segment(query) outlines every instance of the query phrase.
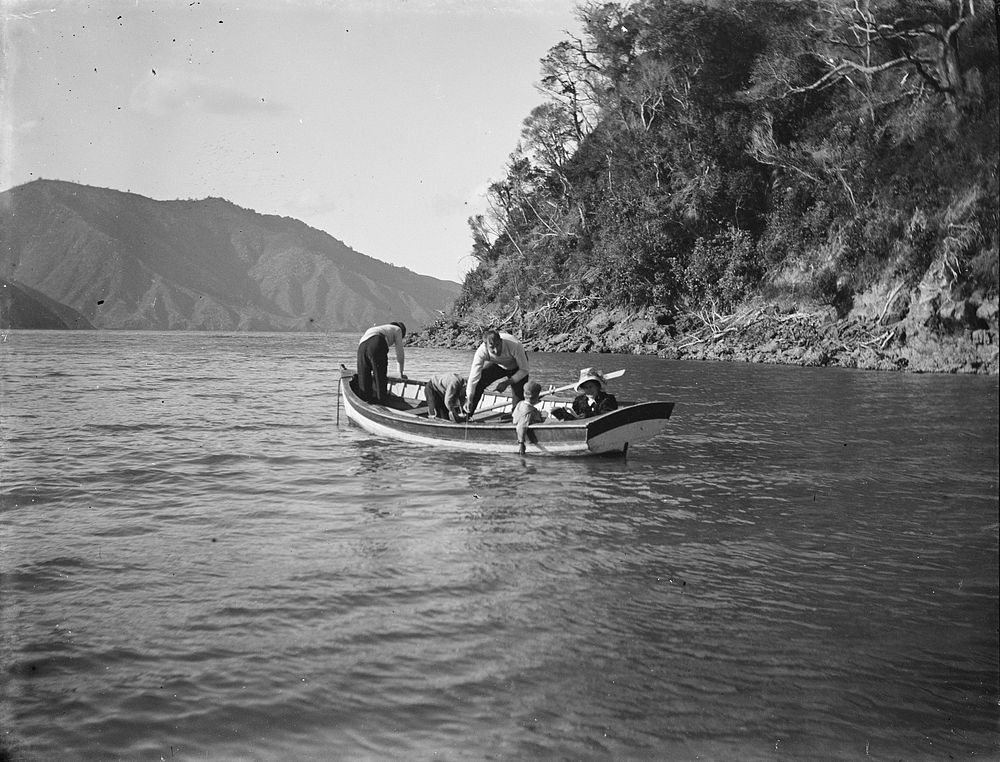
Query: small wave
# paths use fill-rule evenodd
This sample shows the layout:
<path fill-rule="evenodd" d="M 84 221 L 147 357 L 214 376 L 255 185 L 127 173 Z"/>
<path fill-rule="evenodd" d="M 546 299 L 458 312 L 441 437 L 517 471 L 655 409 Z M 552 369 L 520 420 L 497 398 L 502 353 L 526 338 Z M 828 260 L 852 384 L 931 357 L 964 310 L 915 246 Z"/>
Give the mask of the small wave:
<path fill-rule="evenodd" d="M 111 538 L 134 537 L 155 533 L 156 529 L 150 526 L 131 526 L 124 525 L 104 530 L 98 530 L 93 533 L 95 537 Z"/>
<path fill-rule="evenodd" d="M 26 485 L 4 490 L 0 493 L 0 512 L 57 503 L 64 500 L 76 490 L 76 486 L 68 487 Z"/>
<path fill-rule="evenodd" d="M 74 570 L 89 568 L 90 564 L 84 559 L 77 557 L 63 556 L 60 556 L 34 563 L 34 567 L 45 569 Z"/>
<path fill-rule="evenodd" d="M 77 585 L 77 577 L 84 578 L 93 566 L 84 559 L 77 557 L 60 556 L 54 558 L 38 561 L 18 567 L 3 575 L 6 584 L 10 584 L 11 590 L 27 592 L 33 595 L 42 595 Z"/>
<path fill-rule="evenodd" d="M 14 661 L 8 669 L 12 677 L 26 679 L 50 678 L 56 676 L 72 674 L 77 671 L 84 671 L 93 660 L 75 655 L 54 655 L 53 650 L 66 650 L 65 646 L 44 644 L 44 649 L 41 644 L 36 644 L 34 648 L 42 652 L 35 656 Z"/>
<path fill-rule="evenodd" d="M 89 424 L 85 429 L 96 431 L 115 433 L 127 433 L 151 431 L 168 430 L 170 426 L 158 422 L 152 423 L 121 424 L 119 423 L 97 423 Z"/>
<path fill-rule="evenodd" d="M 244 463 L 251 455 L 243 453 L 209 453 L 181 459 L 176 462 L 188 465 L 198 465 L 217 466 L 231 464 Z"/>
<path fill-rule="evenodd" d="M 161 484 L 173 481 L 176 477 L 171 471 L 159 468 L 120 468 L 118 469 L 110 469 L 106 474 L 107 480 L 113 484 L 119 484 L 133 488 L 139 486 Z"/>

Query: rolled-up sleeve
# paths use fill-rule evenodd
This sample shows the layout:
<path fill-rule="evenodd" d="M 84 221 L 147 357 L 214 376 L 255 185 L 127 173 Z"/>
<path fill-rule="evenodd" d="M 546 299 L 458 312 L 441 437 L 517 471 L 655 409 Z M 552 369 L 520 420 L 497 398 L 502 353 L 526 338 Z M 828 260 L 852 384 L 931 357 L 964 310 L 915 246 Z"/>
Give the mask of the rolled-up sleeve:
<path fill-rule="evenodd" d="M 474 355 L 470 369 L 469 378 L 467 384 L 467 395 L 470 400 L 473 397 L 475 389 L 481 377 L 486 355 L 486 351 L 484 346 L 480 345 Z"/>
<path fill-rule="evenodd" d="M 402 330 L 397 326 L 392 326 L 388 329 L 392 339 L 390 343 L 394 345 L 396 357 L 397 370 L 400 376 L 404 374 L 404 365 L 405 355 Z"/>
<path fill-rule="evenodd" d="M 505 342 L 507 350 L 516 363 L 518 368 L 527 372 L 529 370 L 528 365 L 528 361 L 526 353 L 522 345 L 518 342 Z"/>
<path fill-rule="evenodd" d="M 402 375 L 404 371 L 404 362 L 405 358 L 404 351 L 404 347 L 401 339 L 398 339 L 396 345 L 396 361 L 399 374 Z"/>

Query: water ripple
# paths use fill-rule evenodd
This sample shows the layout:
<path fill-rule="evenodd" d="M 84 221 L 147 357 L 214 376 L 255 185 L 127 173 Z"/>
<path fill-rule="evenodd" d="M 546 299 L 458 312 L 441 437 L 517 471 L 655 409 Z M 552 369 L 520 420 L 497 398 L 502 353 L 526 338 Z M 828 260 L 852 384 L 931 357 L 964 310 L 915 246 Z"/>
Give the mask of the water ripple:
<path fill-rule="evenodd" d="M 4 356 L 5 390 L 0 539 L 0 649 L 5 687 L 0 712 L 9 750 L 25 759 L 650 759 L 932 759 L 1000 754 L 996 735 L 998 512 L 995 380 L 666 362 L 654 358 L 540 355 L 532 360 L 541 379 L 575 378 L 580 364 L 628 367 L 616 390 L 623 398 L 668 397 L 678 402 L 669 433 L 617 460 L 537 459 L 454 453 L 385 442 L 348 425 L 333 392 L 338 357 L 352 357 L 356 336 L 91 333 L 19 333 Z M 415 374 L 468 364 L 467 353 L 408 349 L 407 366 Z"/>

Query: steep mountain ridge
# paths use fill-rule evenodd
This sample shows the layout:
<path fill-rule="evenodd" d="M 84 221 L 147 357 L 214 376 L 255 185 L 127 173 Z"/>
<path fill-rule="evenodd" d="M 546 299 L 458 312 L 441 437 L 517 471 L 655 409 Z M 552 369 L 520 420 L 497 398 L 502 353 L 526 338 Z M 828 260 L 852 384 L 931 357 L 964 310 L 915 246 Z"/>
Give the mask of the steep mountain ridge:
<path fill-rule="evenodd" d="M 336 239 L 297 220 L 249 211 L 223 199 L 158 201 L 135 194 L 60 181 L 40 180 L 0 193 L 0 274 L 80 312 L 97 328 L 245 330 L 359 330 L 381 320 L 400 319 L 419 327 L 450 307 L 459 291 L 458 284 L 426 276 L 361 255 Z"/>
<path fill-rule="evenodd" d="M 0 328 L 16 327 L 34 329 L 94 329 L 78 312 L 20 284 L 0 279 Z"/>

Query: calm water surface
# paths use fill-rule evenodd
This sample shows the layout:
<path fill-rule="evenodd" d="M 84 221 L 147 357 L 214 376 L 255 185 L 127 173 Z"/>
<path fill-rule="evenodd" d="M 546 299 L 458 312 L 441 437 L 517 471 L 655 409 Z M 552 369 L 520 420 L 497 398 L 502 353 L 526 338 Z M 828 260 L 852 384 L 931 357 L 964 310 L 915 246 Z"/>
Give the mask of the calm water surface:
<path fill-rule="evenodd" d="M 628 371 L 612 387 L 619 397 L 671 399 L 678 404 L 668 433 L 632 449 L 627 459 L 556 459 L 452 453 L 377 440 L 347 422 L 335 396 L 338 362 L 352 364 L 356 336 L 96 332 L 10 332 L 0 346 L 2 381 L 0 532 L 0 748 L 9 758 L 29 760 L 628 759 L 997 759 L 1000 755 L 998 691 L 998 379 L 668 361 L 619 355 L 532 355 L 534 377 L 547 384 L 569 384 L 585 364 Z M 409 349 L 407 371 L 467 370 L 470 352 Z"/>

